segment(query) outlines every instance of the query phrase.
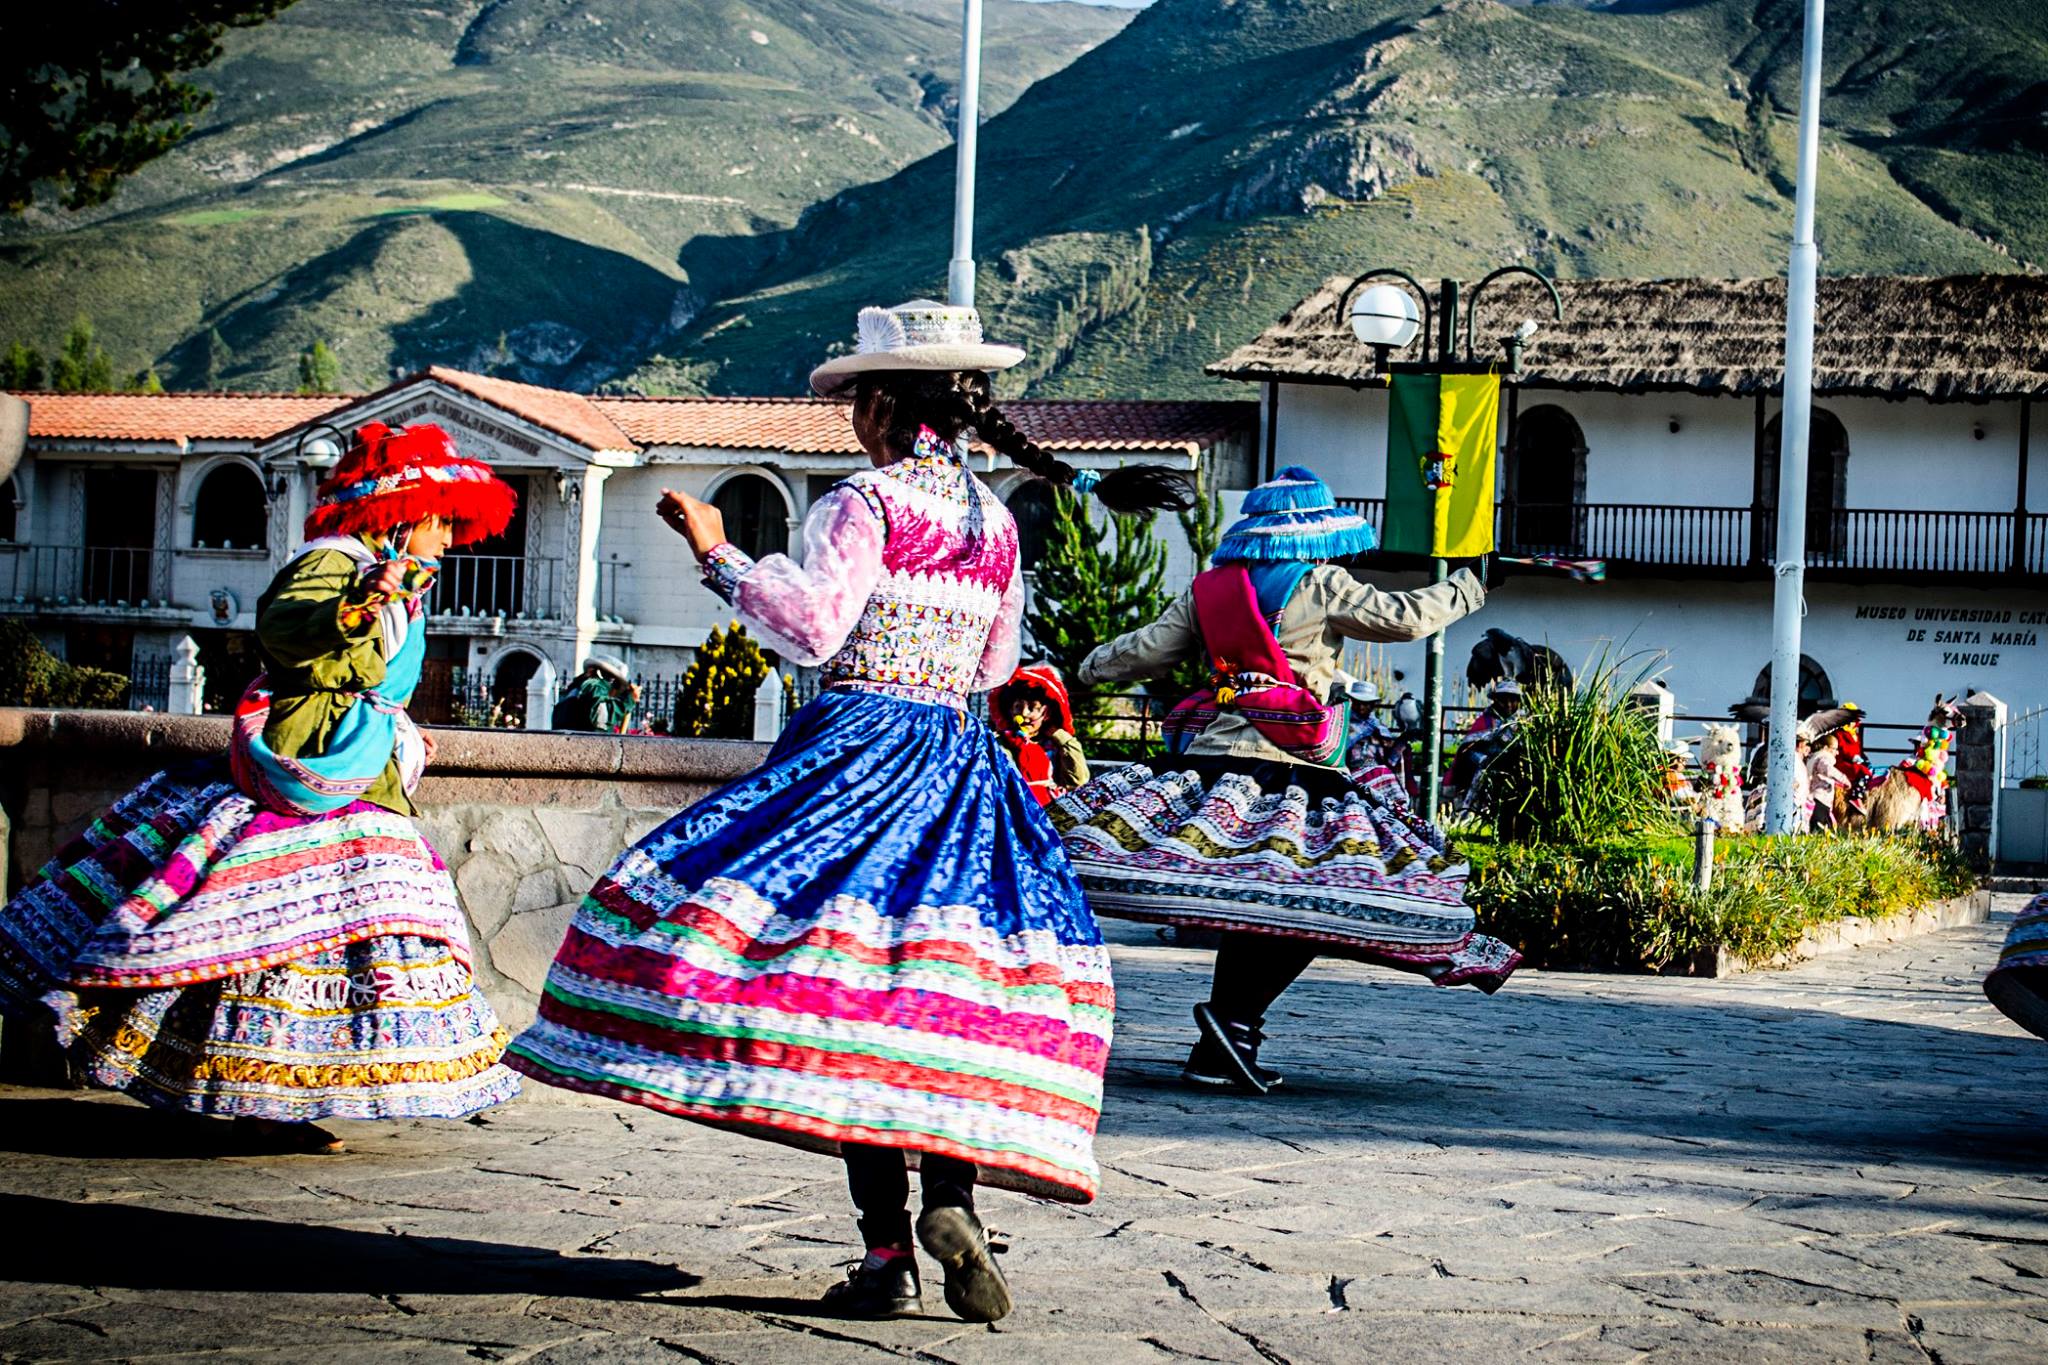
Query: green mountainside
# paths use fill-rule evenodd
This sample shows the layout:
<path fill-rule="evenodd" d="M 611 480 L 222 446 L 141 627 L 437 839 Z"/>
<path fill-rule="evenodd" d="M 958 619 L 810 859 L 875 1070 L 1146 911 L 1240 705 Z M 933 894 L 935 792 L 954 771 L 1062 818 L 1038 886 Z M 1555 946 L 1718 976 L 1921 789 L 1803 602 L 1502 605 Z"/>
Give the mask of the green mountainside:
<path fill-rule="evenodd" d="M 225 57 L 196 78 L 219 96 L 191 138 L 90 215 L 40 214 L 0 232 L 0 343 L 21 339 L 51 352 L 76 314 L 87 313 L 123 370 L 154 364 L 171 387 L 294 387 L 297 353 L 318 336 L 337 350 L 344 385 L 380 385 L 394 373 L 435 361 L 584 389 L 622 371 L 758 271 L 774 241 L 808 206 L 950 145 L 959 52 L 959 6 L 944 0 L 303 0 L 270 25 L 229 35 Z M 1072 4 L 991 0 L 986 10 L 984 114 L 1122 27 L 1129 12 Z"/>
<path fill-rule="evenodd" d="M 1262 329 L 1330 273 L 1393 264 L 1425 277 L 1520 261 L 1563 275 L 1781 274 L 1788 247 L 1799 57 L 1797 0 L 1641 0 L 1612 6 L 1290 0 L 1159 0 L 1116 37 L 1037 85 L 982 131 L 977 294 L 993 335 L 1030 344 L 1034 356 L 1006 385 L 1040 396 L 1198 396 L 1242 391 L 1204 378 L 1201 367 Z M 1825 269 L 1832 273 L 2009 270 L 2048 260 L 2048 16 L 2014 0 L 1871 0 L 1829 13 L 1819 219 Z M 709 310 L 630 381 L 650 389 L 697 381 L 721 391 L 795 392 L 812 357 L 845 338 L 856 306 L 939 289 L 949 248 L 943 201 L 953 170 L 942 156 L 837 196 L 786 235 L 753 287 Z"/>
<path fill-rule="evenodd" d="M 203 76 L 222 93 L 199 133 L 87 221 L 40 219 L 0 233 L 0 336 L 52 348 L 75 313 L 90 313 L 123 368 L 155 362 L 170 385 L 290 386 L 299 349 L 321 336 L 339 351 L 345 384 L 373 384 L 430 360 L 576 388 L 793 394 L 820 353 L 847 344 L 856 307 L 940 291 L 949 249 L 954 165 L 947 128 L 958 49 L 955 0 L 303 0 L 278 23 L 232 37 L 229 56 Z M 1483 0 L 1160 0 L 1141 13 L 991 0 L 980 167 L 976 286 L 991 334 L 1032 348 L 1005 387 L 1050 397 L 1240 394 L 1200 373 L 1334 272 L 1391 264 L 1425 277 L 1520 261 L 1564 275 L 1779 274 L 1788 251 L 1799 0 L 1658 0 L 1506 5 Z M 2048 11 L 2013 0 L 1868 0 L 1830 12 L 1819 211 L 1824 269 L 1832 273 L 2009 270 L 2048 264 Z"/>

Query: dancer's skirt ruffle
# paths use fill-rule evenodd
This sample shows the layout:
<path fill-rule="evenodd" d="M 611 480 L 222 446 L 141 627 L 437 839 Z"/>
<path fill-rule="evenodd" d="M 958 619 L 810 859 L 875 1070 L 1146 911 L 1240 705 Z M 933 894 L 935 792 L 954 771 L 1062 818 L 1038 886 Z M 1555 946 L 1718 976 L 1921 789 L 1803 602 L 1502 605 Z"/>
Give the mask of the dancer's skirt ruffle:
<path fill-rule="evenodd" d="M 537 1024 L 514 1040 L 507 1062 L 535 1079 L 829 1153 L 847 1141 L 941 1154 L 976 1163 L 983 1182 L 1066 1200 L 1092 1199 L 1099 1179 L 1092 1149 L 1114 1008 L 1107 955 L 1056 838 L 1015 765 L 980 720 L 952 708 L 869 693 L 829 691 L 798 712 L 762 768 L 683 812 L 625 852 L 585 899 L 548 977 Z"/>
<path fill-rule="evenodd" d="M 2036 896 L 2017 917 L 2007 935 L 1998 962 L 1984 982 L 1987 997 L 2012 1020 L 2039 1036 L 2048 1037 L 2048 894 Z"/>
<path fill-rule="evenodd" d="M 1462 899 L 1469 868 L 1446 851 L 1443 838 L 1400 797 L 1396 780 L 1383 770 L 1345 786 L 1341 796 L 1312 799 L 1302 785 L 1260 782 L 1248 772 L 1199 773 L 1165 761 L 1157 772 L 1137 764 L 1104 774 L 1047 809 L 1097 914 L 1186 927 L 1267 934 L 1315 943 L 1326 952 L 1425 975 L 1441 986 L 1469 984 L 1491 994 L 1521 962 L 1511 945 L 1474 932 L 1474 913 Z"/>
<path fill-rule="evenodd" d="M 516 1094 L 518 1078 L 498 1063 L 508 1037 L 472 980 L 467 930 L 449 873 L 409 819 L 365 802 L 310 820 L 265 811 L 236 789 L 216 762 L 158 773 L 95 820 L 0 911 L 0 1007 L 13 1018 L 51 1023 L 79 1074 L 150 1103 L 202 1114 L 300 1121 L 465 1116 Z"/>

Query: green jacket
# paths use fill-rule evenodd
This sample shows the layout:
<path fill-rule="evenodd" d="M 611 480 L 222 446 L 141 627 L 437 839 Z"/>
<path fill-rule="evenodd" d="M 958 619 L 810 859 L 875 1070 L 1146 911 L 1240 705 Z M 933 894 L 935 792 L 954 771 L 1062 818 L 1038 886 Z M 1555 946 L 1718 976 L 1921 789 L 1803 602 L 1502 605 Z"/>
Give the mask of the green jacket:
<path fill-rule="evenodd" d="M 354 632 L 344 631 L 339 618 L 344 602 L 358 601 L 359 566 L 346 555 L 330 549 L 302 557 L 277 575 L 256 606 L 257 643 L 274 697 L 263 740 L 282 757 L 323 753 L 338 721 L 357 700 L 356 693 L 378 687 L 386 677 L 380 626 L 374 614 Z M 362 799 L 401 814 L 415 814 L 393 760 Z"/>

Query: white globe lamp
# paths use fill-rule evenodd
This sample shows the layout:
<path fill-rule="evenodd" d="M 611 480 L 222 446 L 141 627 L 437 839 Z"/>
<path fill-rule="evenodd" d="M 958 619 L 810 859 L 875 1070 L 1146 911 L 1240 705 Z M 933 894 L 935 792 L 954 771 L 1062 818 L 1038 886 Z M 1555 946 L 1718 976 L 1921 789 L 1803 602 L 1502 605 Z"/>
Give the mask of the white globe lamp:
<path fill-rule="evenodd" d="M 1359 341 L 1382 351 L 1407 347 L 1415 338 L 1420 328 L 1420 316 L 1416 301 L 1407 291 L 1390 284 L 1376 284 L 1362 291 L 1354 298 L 1349 311 L 1349 323 L 1354 335 Z"/>
<path fill-rule="evenodd" d="M 331 436 L 320 434 L 307 441 L 302 448 L 301 456 L 303 463 L 312 468 L 319 469 L 332 468 L 338 461 L 342 453 L 341 445 Z"/>

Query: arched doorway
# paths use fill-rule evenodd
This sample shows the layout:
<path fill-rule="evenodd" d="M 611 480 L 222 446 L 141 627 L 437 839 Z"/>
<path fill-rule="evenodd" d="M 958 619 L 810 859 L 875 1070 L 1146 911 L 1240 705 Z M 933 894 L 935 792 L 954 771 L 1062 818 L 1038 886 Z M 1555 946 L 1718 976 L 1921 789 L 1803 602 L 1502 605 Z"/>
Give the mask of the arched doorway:
<path fill-rule="evenodd" d="M 236 461 L 226 461 L 209 470 L 200 482 L 194 501 L 192 544 L 197 549 L 265 549 L 268 542 L 268 510 L 261 479 L 253 469 Z"/>
<path fill-rule="evenodd" d="M 1033 570 L 1045 554 L 1049 538 L 1057 518 L 1055 495 L 1050 484 L 1041 479 L 1032 478 L 1022 481 L 1005 502 L 1018 527 L 1020 568 L 1025 571 Z"/>
<path fill-rule="evenodd" d="M 527 688 L 542 661 L 539 655 L 522 648 L 510 650 L 500 656 L 492 668 L 490 687 L 491 704 L 490 725 L 508 728 L 522 728 L 526 725 Z"/>
<path fill-rule="evenodd" d="M 1581 551 L 1583 538 L 1579 508 L 1584 502 L 1588 448 L 1581 427 L 1563 407 L 1547 403 L 1516 415 L 1509 470 L 1513 486 L 1513 543 L 1524 552 L 1575 555 Z"/>
<path fill-rule="evenodd" d="M 1849 446 L 1845 427 L 1831 412 L 1815 406 L 1811 411 L 1806 497 L 1805 547 L 1809 555 L 1828 557 L 1842 555 L 1846 539 L 1846 518 L 1841 514 L 1846 502 L 1846 481 Z M 1782 434 L 1781 415 L 1773 416 L 1765 427 L 1759 453 L 1758 483 L 1762 505 L 1771 510 L 1770 535 L 1774 537 Z"/>
<path fill-rule="evenodd" d="M 789 544 L 789 505 L 780 487 L 773 481 L 761 475 L 741 471 L 719 484 L 709 501 L 721 512 L 728 541 L 756 560 L 770 554 L 787 554 Z"/>
<path fill-rule="evenodd" d="M 1796 712 L 1801 719 L 1835 701 L 1834 685 L 1826 672 L 1816 660 L 1803 654 L 1800 659 L 1799 684 Z M 1752 693 L 1755 698 L 1769 700 L 1772 668 L 1767 664 L 1757 677 Z"/>

